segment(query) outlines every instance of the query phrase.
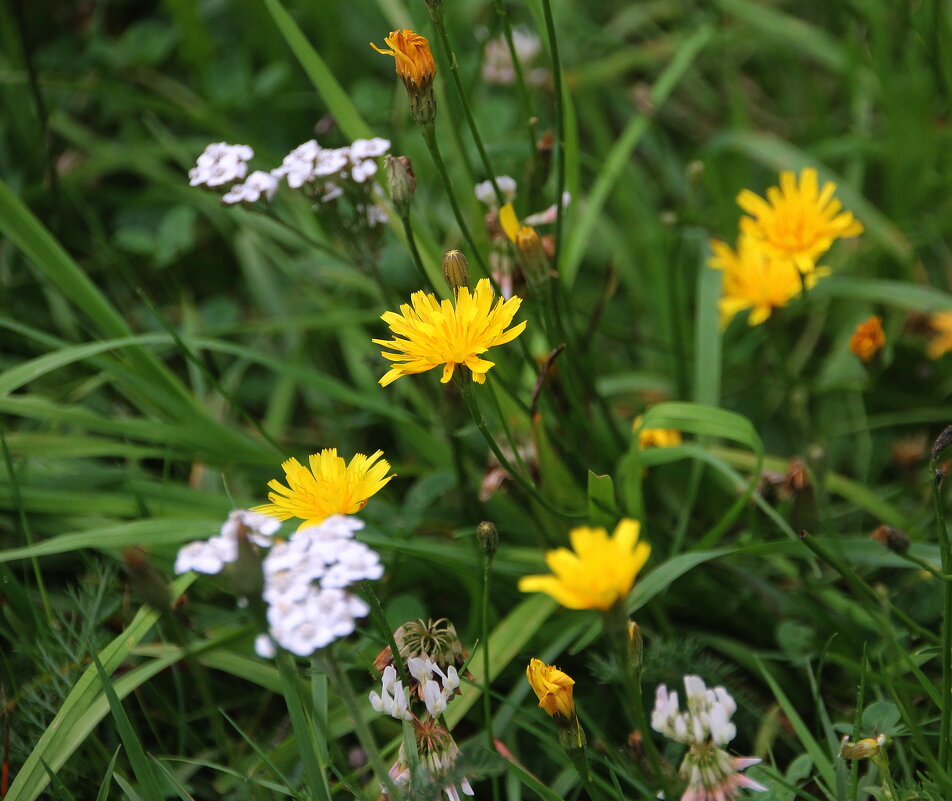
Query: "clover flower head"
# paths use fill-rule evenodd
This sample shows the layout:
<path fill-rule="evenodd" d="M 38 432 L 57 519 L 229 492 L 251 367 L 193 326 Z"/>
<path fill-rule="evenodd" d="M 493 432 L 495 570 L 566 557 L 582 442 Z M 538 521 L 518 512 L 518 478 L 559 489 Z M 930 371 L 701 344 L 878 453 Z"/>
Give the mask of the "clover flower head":
<path fill-rule="evenodd" d="M 401 681 L 397 680 L 397 674 L 394 666 L 389 666 L 383 671 L 381 693 L 371 692 L 369 698 L 371 706 L 375 711 L 389 715 L 397 719 L 412 720 L 413 716 L 409 709 L 409 700 Z"/>

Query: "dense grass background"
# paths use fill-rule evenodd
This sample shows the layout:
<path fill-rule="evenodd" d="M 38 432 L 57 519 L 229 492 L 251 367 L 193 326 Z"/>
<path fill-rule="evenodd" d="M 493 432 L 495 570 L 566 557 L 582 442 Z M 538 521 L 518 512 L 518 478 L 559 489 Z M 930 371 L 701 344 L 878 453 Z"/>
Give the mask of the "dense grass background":
<path fill-rule="evenodd" d="M 521 675 L 531 655 L 555 662 L 577 679 L 576 697 L 603 776 L 617 775 L 624 797 L 653 797 L 631 769 L 625 726 L 605 685 L 617 670 L 586 635 L 600 620 L 517 594 L 514 580 L 541 567 L 542 548 L 563 543 L 571 522 L 548 513 L 510 484 L 486 503 L 476 500 L 487 451 L 455 395 L 429 374 L 380 389 L 379 314 L 420 287 L 397 226 L 383 235 L 381 287 L 358 272 L 304 199 L 282 192 L 271 216 L 219 205 L 215 194 L 188 187 L 185 172 L 209 141 L 250 143 L 263 170 L 313 135 L 330 147 L 367 132 L 390 139 L 418 172 L 414 222 L 429 270 L 461 240 L 442 186 L 412 121 L 391 64 L 368 47 L 398 26 L 432 34 L 423 2 L 37 2 L 0 4 L 0 348 L 2 649 L 0 667 L 13 797 L 105 798 L 111 780 L 137 797 L 268 798 L 303 781 L 278 669 L 251 653 L 253 630 L 223 581 L 177 579 L 189 599 L 176 618 L 159 622 L 135 591 L 170 571 L 179 544 L 214 533 L 231 507 L 259 504 L 282 459 L 333 446 L 347 454 L 383 449 L 399 476 L 366 508 L 367 541 L 383 553 L 389 570 L 377 589 L 394 626 L 416 616 L 451 617 L 470 651 L 479 636 L 478 521 L 492 519 L 501 532 L 491 607 L 495 735 L 561 797 L 579 789 Z M 881 523 L 908 531 L 914 556 L 939 566 L 927 450 L 951 417 L 952 357 L 927 360 L 925 314 L 952 307 L 950 291 L 952 15 L 945 3 L 643 0 L 638 2 L 553 3 L 567 88 L 566 163 L 571 194 L 560 267 L 581 341 L 575 354 L 613 423 L 594 404 L 585 423 L 571 416 L 557 386 L 543 392 L 536 424 L 525 414 L 535 377 L 515 346 L 502 352 L 483 398 L 494 428 L 503 417 L 520 440 L 537 439 L 543 492 L 564 507 L 593 509 L 597 524 L 623 513 L 641 518 L 654 557 L 633 601 L 647 644 L 646 691 L 691 671 L 727 685 L 739 700 L 737 752 L 764 756 L 771 799 L 868 797 L 836 752 L 841 734 L 895 734 L 893 769 L 905 790 L 949 798 L 952 778 L 935 762 L 942 582 L 867 537 Z M 763 192 L 781 170 L 816 165 L 867 229 L 860 239 L 838 244 L 826 261 L 836 274 L 759 328 L 717 325 L 718 275 L 705 267 L 709 236 L 734 240 L 740 188 Z M 447 23 L 462 76 L 496 172 L 523 180 L 529 158 L 525 111 L 516 90 L 480 80 L 482 44 L 500 31 L 494 4 L 483 0 L 448 2 Z M 437 49 L 438 135 L 470 227 L 486 242 L 472 186 L 485 176 Z M 658 401 L 689 401 L 721 408 L 660 407 L 649 420 L 676 422 L 693 436 L 678 450 L 637 454 L 626 436 L 633 417 Z M 383 640 L 369 623 L 337 653 L 361 699 L 373 685 L 368 666 Z M 329 712 L 332 761 L 351 787 L 373 780 L 350 765 L 352 721 L 333 692 Z M 847 349 L 854 325 L 873 312 L 884 315 L 888 343 L 882 359 L 867 369 Z M 791 457 L 802 457 L 813 488 L 784 498 L 760 489 L 760 468 L 783 474 Z M 449 709 L 458 741 L 483 740 L 476 687 Z M 530 92 L 539 134 L 555 126 L 551 81 Z M 543 34 L 541 3 L 506 3 L 512 22 Z M 528 301 L 526 345 L 533 357 L 550 350 Z M 519 214 L 537 211 L 556 197 L 553 178 L 535 196 L 516 199 Z M 797 538 L 810 530 L 833 558 L 820 559 Z M 97 653 L 118 696 L 109 698 L 92 659 Z M 530 793 L 511 774 L 503 786 L 511 799 Z M 289 47 L 297 25 L 312 49 Z M 144 548 L 146 562 L 120 558 L 131 547 Z M 381 742 L 398 732 L 380 724 Z"/>

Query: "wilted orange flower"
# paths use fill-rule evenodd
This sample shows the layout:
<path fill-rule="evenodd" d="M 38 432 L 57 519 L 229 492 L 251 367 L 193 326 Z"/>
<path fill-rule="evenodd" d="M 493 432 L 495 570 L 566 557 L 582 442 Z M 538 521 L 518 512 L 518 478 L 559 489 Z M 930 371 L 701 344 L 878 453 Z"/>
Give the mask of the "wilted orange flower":
<path fill-rule="evenodd" d="M 769 253 L 777 257 L 790 259 L 803 274 L 811 272 L 820 256 L 830 247 L 835 239 L 856 236 L 863 232 L 863 226 L 850 212 L 841 211 L 842 203 L 833 197 L 837 185 L 829 181 L 819 188 L 817 169 L 807 168 L 801 171 L 799 181 L 792 171 L 783 171 L 780 176 L 780 186 L 768 188 L 766 200 L 748 189 L 741 190 L 736 201 L 751 217 L 741 217 L 740 224 L 741 233 L 748 236 Z"/>
<path fill-rule="evenodd" d="M 952 349 L 952 310 L 931 314 L 928 322 L 937 333 L 927 346 L 927 354 L 929 358 L 936 359 Z"/>
<path fill-rule="evenodd" d="M 725 243 L 717 240 L 710 241 L 713 255 L 709 262 L 710 267 L 723 270 L 723 295 L 719 303 L 722 325 L 727 325 L 737 313 L 749 309 L 748 325 L 759 325 L 769 318 L 774 309 L 784 306 L 804 289 L 811 289 L 820 278 L 829 274 L 829 268 L 817 267 L 803 277 L 790 260 L 772 255 L 760 247 L 759 243 L 750 237 L 742 235 L 739 240 L 737 252 Z"/>
<path fill-rule="evenodd" d="M 400 313 L 386 312 L 382 317 L 396 337 L 391 340 L 373 339 L 375 343 L 398 352 L 383 352 L 382 356 L 395 364 L 378 382 L 385 387 L 401 376 L 424 372 L 444 364 L 442 383 L 450 382 L 458 365 L 465 365 L 472 373 L 473 382 L 485 383 L 485 375 L 495 363 L 478 357 L 491 347 L 511 342 L 525 330 L 526 321 L 506 330 L 520 306 L 521 298 L 513 297 L 505 301 L 500 298 L 493 307 L 494 292 L 486 278 L 480 280 L 472 292 L 465 286 L 458 287 L 455 306 L 448 300 L 438 301 L 433 294 L 420 291 L 411 295 L 411 304 L 401 304 Z"/>
<path fill-rule="evenodd" d="M 572 717 L 575 709 L 573 697 L 573 690 L 574 680 L 554 666 L 550 666 L 536 658 L 532 658 L 526 670 L 528 680 L 539 701 L 539 707 L 543 709 L 551 716 L 559 716 L 567 719 Z"/>
<path fill-rule="evenodd" d="M 407 28 L 391 32 L 384 42 L 391 50 L 384 50 L 371 43 L 371 47 L 381 54 L 394 56 L 397 73 L 407 86 L 408 90 L 412 88 L 419 89 L 432 83 L 436 72 L 436 66 L 432 56 L 428 40 L 423 36 Z"/>
<path fill-rule="evenodd" d="M 882 348 L 885 343 L 885 336 L 882 325 L 882 319 L 878 316 L 872 316 L 859 324 L 851 337 L 849 345 L 851 352 L 865 362 L 869 362 Z"/>
<path fill-rule="evenodd" d="M 391 465 L 381 458 L 383 452 L 379 450 L 369 456 L 357 453 L 347 465 L 336 449 L 324 449 L 318 454 L 310 455 L 308 468 L 293 457 L 282 464 L 288 487 L 275 480 L 270 481 L 269 486 L 273 491 L 268 496 L 271 503 L 256 506 L 251 510 L 282 520 L 297 517 L 304 521 L 300 527 L 319 523 L 332 514 L 353 514 L 364 508 L 368 499 L 382 488 L 394 475 L 388 475 Z"/>

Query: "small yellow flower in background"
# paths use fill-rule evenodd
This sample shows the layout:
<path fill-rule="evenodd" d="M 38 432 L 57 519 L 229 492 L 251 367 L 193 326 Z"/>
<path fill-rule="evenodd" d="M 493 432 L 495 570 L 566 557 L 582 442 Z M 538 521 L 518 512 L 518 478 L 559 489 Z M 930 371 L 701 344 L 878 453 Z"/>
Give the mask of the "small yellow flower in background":
<path fill-rule="evenodd" d="M 747 324 L 752 326 L 759 325 L 768 319 L 775 308 L 783 307 L 803 290 L 813 288 L 819 279 L 830 274 L 827 267 L 816 267 L 808 274 L 802 276 L 792 261 L 771 255 L 760 247 L 758 242 L 747 236 L 740 236 L 737 252 L 724 242 L 711 240 L 713 255 L 709 261 L 709 266 L 723 271 L 723 295 L 719 303 L 722 325 L 726 326 L 738 312 L 751 309 Z"/>
<path fill-rule="evenodd" d="M 392 369 L 378 382 L 385 387 L 402 376 L 424 372 L 443 364 L 442 384 L 450 381 L 458 364 L 469 368 L 476 383 L 485 383 L 485 375 L 495 363 L 478 357 L 492 347 L 510 342 L 522 333 L 526 325 L 524 321 L 506 331 L 521 303 L 521 298 L 513 297 L 506 301 L 499 299 L 493 307 L 494 294 L 488 279 L 480 279 L 472 293 L 465 285 L 457 290 L 455 307 L 449 300 L 438 301 L 434 295 L 420 291 L 411 295 L 411 304 L 401 304 L 400 313 L 387 312 L 381 316 L 396 337 L 391 340 L 373 339 L 375 343 L 398 352 L 382 352 L 383 357 L 395 363 Z"/>
<path fill-rule="evenodd" d="M 863 361 L 868 362 L 880 351 L 885 344 L 885 336 L 882 325 L 882 318 L 874 315 L 861 323 L 857 326 L 850 340 L 849 347 L 851 352 Z"/>
<path fill-rule="evenodd" d="M 928 321 L 936 333 L 927 346 L 927 354 L 930 359 L 936 359 L 952 349 L 952 310 L 931 314 Z"/>
<path fill-rule="evenodd" d="M 498 217 L 500 225 L 509 240 L 514 243 L 517 241 L 517 235 L 521 227 L 520 222 L 511 203 L 508 203 L 500 209 Z"/>
<path fill-rule="evenodd" d="M 682 444 L 682 436 L 680 431 L 673 429 L 652 428 L 642 429 L 643 415 L 639 415 L 632 423 L 632 431 L 638 433 L 639 449 L 676 447 Z"/>
<path fill-rule="evenodd" d="M 536 658 L 532 658 L 526 670 L 528 680 L 539 701 L 539 707 L 546 711 L 550 716 L 558 716 L 568 719 L 574 715 L 575 709 L 573 693 L 574 680 L 554 666 L 550 666 Z"/>
<path fill-rule="evenodd" d="M 336 449 L 323 449 L 320 453 L 309 455 L 309 467 L 305 467 L 294 457 L 282 463 L 288 487 L 275 480 L 269 481 L 269 487 L 275 491 L 268 494 L 270 503 L 253 507 L 253 511 L 283 520 L 295 517 L 304 521 L 299 528 L 319 523 L 332 514 L 354 514 L 364 508 L 369 498 L 391 480 L 390 463 L 380 458 L 383 452 L 378 450 L 373 455 L 356 454 L 347 465 Z"/>
<path fill-rule="evenodd" d="M 408 29 L 391 31 L 385 39 L 385 43 L 390 49 L 385 51 L 371 42 L 371 46 L 379 53 L 394 56 L 396 73 L 404 82 L 409 90 L 411 84 L 418 89 L 432 83 L 436 73 L 436 66 L 432 56 L 428 40 L 423 36 Z"/>
<path fill-rule="evenodd" d="M 780 176 L 780 186 L 767 189 L 767 200 L 746 189 L 740 192 L 737 198 L 738 205 L 751 216 L 740 219 L 740 232 L 751 238 L 771 255 L 791 260 L 802 273 L 810 273 L 821 255 L 839 238 L 856 237 L 864 231 L 862 224 L 849 211 L 841 211 L 842 203 L 833 197 L 837 186 L 829 181 L 819 188 L 817 169 L 807 168 L 801 171 L 799 181 L 793 171 L 783 171 Z"/>
<path fill-rule="evenodd" d="M 651 546 L 639 542 L 640 522 L 626 518 L 619 523 L 610 538 L 604 528 L 579 527 L 572 529 L 569 536 L 573 551 L 563 548 L 547 551 L 545 562 L 554 575 L 531 575 L 519 580 L 519 590 L 523 592 L 545 592 L 566 608 L 607 610 L 627 595 L 634 583 L 635 578 L 648 559 Z"/>

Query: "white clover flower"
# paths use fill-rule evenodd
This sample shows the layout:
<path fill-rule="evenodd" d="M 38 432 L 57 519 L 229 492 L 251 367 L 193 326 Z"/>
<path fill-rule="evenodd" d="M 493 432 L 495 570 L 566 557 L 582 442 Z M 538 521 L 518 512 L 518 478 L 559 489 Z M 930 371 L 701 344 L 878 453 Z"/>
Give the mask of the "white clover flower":
<path fill-rule="evenodd" d="M 384 670 L 382 678 L 381 693 L 371 692 L 369 696 L 370 704 L 375 711 L 386 714 L 397 719 L 412 720 L 413 716 L 409 709 L 409 700 L 401 682 L 396 679 L 396 669 L 392 666 L 387 666 Z"/>
<path fill-rule="evenodd" d="M 235 145 L 219 142 L 208 145 L 197 160 L 196 167 L 189 170 L 188 177 L 190 186 L 205 185 L 211 187 L 219 186 L 245 177 L 247 173 L 247 162 L 255 155 L 252 148 L 246 145 Z"/>
<path fill-rule="evenodd" d="M 474 189 L 474 193 L 477 199 L 485 205 L 495 207 L 497 204 L 497 199 L 491 180 L 486 180 L 475 185 Z M 506 203 L 510 203 L 514 200 L 517 189 L 517 183 L 510 175 L 496 176 L 496 184 L 501 192 Z"/>
<path fill-rule="evenodd" d="M 278 180 L 273 174 L 261 171 L 254 171 L 244 182 L 233 186 L 222 198 L 222 203 L 231 204 L 242 202 L 255 203 L 263 194 L 270 202 L 278 187 Z"/>
<path fill-rule="evenodd" d="M 253 544 L 263 548 L 269 548 L 273 542 L 272 537 L 281 527 L 281 521 L 246 510 L 233 510 L 221 528 L 220 533 L 204 541 L 194 541 L 182 547 L 178 552 L 173 569 L 177 575 L 191 570 L 206 574 L 219 574 L 224 566 L 237 560 L 239 539 L 243 535 Z"/>
<path fill-rule="evenodd" d="M 422 697 L 429 713 L 433 718 L 444 712 L 448 702 L 452 697 L 459 686 L 460 682 L 455 666 L 450 665 L 445 673 L 431 660 L 420 657 L 412 657 L 407 660 L 407 669 L 423 689 Z M 434 679 L 434 674 L 440 677 L 440 683 Z"/>

